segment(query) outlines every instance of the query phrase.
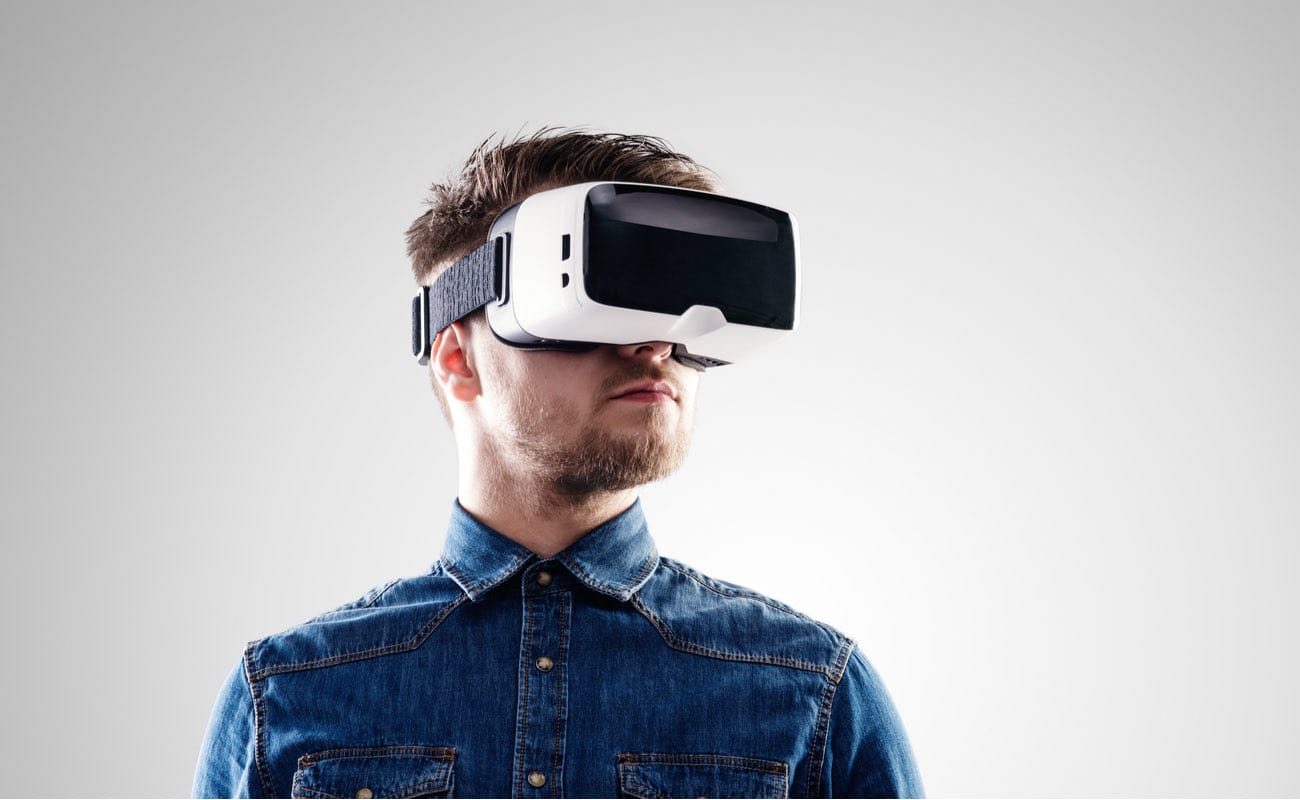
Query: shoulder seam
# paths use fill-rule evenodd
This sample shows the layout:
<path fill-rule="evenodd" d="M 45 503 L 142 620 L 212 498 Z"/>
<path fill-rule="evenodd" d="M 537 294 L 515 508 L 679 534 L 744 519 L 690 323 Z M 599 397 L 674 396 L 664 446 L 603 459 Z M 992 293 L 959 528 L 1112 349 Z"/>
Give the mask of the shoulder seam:
<path fill-rule="evenodd" d="M 390 582 L 377 591 L 373 597 L 361 607 L 369 608 L 375 606 L 379 601 L 391 588 L 404 580 L 403 578 L 398 578 Z"/>
<path fill-rule="evenodd" d="M 334 615 L 360 609 L 371 608 L 375 606 L 383 595 L 388 592 L 391 588 L 407 578 L 397 578 L 385 584 L 374 585 L 358 598 L 318 614 L 305 620 L 301 624 L 308 624 L 326 620 Z"/>
<path fill-rule="evenodd" d="M 721 596 L 752 599 L 763 603 L 777 610 L 803 618 L 807 616 L 754 590 L 740 589 L 728 589 L 700 579 L 706 577 L 710 581 L 717 581 L 683 564 L 665 563 L 668 568 L 692 580 L 707 589 Z"/>
<path fill-rule="evenodd" d="M 720 586 L 715 586 L 700 578 L 706 578 L 710 581 L 716 581 L 716 579 L 699 572 L 682 563 L 661 557 L 661 561 L 669 569 L 680 574 L 707 589 L 721 596 L 731 598 L 752 599 L 800 620 L 814 624 L 830 635 L 834 639 L 846 638 L 843 633 L 812 617 L 789 606 L 752 589 L 728 590 Z"/>

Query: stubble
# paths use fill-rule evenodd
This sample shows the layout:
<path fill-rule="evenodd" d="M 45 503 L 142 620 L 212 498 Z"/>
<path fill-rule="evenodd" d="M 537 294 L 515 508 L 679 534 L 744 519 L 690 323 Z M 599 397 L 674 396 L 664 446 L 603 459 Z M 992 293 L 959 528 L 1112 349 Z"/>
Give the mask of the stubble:
<path fill-rule="evenodd" d="M 506 465 L 512 462 L 522 469 L 517 475 L 501 474 L 503 480 L 527 480 L 539 488 L 538 504 L 561 503 L 568 506 L 581 505 L 608 493 L 631 489 L 666 477 L 681 467 L 689 447 L 692 425 L 689 403 L 676 403 L 676 410 L 660 403 L 618 410 L 624 421 L 617 429 L 600 415 L 553 401 L 549 404 L 527 387 L 515 386 L 511 396 L 511 424 L 496 437 L 495 446 L 505 473 L 515 472 Z M 624 373 L 602 386 L 598 402 L 617 387 L 641 379 L 663 380 L 667 378 L 661 370 L 646 366 Z M 676 425 L 665 424 L 665 415 L 676 416 Z"/>

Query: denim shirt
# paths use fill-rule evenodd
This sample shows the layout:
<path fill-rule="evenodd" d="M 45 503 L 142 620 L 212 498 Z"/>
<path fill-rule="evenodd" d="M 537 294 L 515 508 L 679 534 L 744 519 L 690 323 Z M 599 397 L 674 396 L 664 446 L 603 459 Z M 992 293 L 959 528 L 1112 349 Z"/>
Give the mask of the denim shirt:
<path fill-rule="evenodd" d="M 355 601 L 280 633 L 251 642 L 219 693 L 199 756 L 194 796 L 301 797 L 679 797 L 922 796 L 922 785 L 904 729 L 882 682 L 851 638 L 762 594 L 708 576 L 657 553 L 639 502 L 551 558 L 543 558 L 477 521 L 455 503 L 443 553 L 428 573 L 376 587 Z"/>

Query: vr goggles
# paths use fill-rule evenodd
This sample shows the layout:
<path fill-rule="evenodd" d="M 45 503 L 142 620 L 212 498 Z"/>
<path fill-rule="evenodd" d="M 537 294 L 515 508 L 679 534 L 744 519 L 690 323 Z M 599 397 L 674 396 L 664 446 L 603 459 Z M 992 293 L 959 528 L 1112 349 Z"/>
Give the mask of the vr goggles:
<path fill-rule="evenodd" d="M 674 358 L 698 369 L 730 363 L 793 330 L 797 324 L 799 281 L 796 224 L 790 214 L 770 207 L 702 191 L 624 182 L 591 182 L 540 192 L 504 210 L 494 221 L 486 242 L 450 267 L 412 300 L 412 351 L 421 364 L 428 364 L 433 337 L 449 324 L 484 306 L 493 335 L 513 347 L 585 351 L 599 345 L 662 341 L 674 344 Z"/>

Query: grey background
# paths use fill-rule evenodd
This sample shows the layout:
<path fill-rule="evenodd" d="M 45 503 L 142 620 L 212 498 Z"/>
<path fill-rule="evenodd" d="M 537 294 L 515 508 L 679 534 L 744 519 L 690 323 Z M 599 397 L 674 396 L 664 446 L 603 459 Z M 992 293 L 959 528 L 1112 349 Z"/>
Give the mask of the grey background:
<path fill-rule="evenodd" d="M 758 359 L 704 376 L 695 449 L 684 471 L 643 494 L 660 552 L 781 599 L 857 638 L 891 687 L 933 796 L 1300 795 L 1296 558 L 1300 479 L 1297 169 L 1300 6 L 1288 3 L 680 3 L 0 3 L 0 246 L 3 313 L 3 668 L 4 795 L 186 795 L 215 692 L 248 641 L 291 626 L 393 577 L 422 573 L 436 559 L 455 486 L 454 447 L 407 347 L 410 279 L 401 239 L 428 186 L 490 134 L 557 124 L 656 134 L 720 172 L 731 192 L 794 210 L 802 225 L 805 290 L 801 331 Z"/>

